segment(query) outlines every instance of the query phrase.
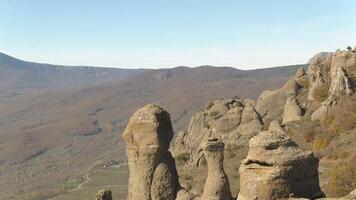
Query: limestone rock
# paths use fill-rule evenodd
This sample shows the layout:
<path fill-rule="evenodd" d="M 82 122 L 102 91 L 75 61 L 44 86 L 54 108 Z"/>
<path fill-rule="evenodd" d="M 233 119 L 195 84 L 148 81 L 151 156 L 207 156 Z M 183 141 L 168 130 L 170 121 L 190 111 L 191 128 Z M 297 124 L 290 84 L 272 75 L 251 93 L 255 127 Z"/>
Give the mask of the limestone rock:
<path fill-rule="evenodd" d="M 291 96 L 293 97 L 297 96 L 298 92 L 301 87 L 302 86 L 298 84 L 295 79 L 291 79 L 280 89 L 272 91 L 267 90 L 262 93 L 258 99 L 256 109 L 261 115 L 263 118 L 264 123 L 267 124 L 276 119 L 280 116 L 282 116 L 284 107 L 285 104 L 287 99 Z"/>
<path fill-rule="evenodd" d="M 129 169 L 129 177 L 128 200 L 174 200 L 179 189 L 178 177 L 173 157 L 168 150 L 169 144 L 173 136 L 172 126 L 169 113 L 157 106 L 149 104 L 135 112 L 129 121 L 123 135 L 126 143 L 126 151 Z"/>
<path fill-rule="evenodd" d="M 201 199 L 208 200 L 228 200 L 232 199 L 229 182 L 228 178 L 224 171 L 223 166 L 223 161 L 224 157 L 223 153 L 224 149 L 224 144 L 219 139 L 215 138 L 206 138 L 203 142 L 202 147 L 203 151 L 208 164 L 208 176 L 206 180 L 204 190 Z"/>
<path fill-rule="evenodd" d="M 260 133 L 249 141 L 249 150 L 247 158 L 242 163 L 240 167 L 240 192 L 238 196 L 238 200 L 248 200 L 253 199 L 270 200 L 293 197 L 304 198 L 315 198 L 324 196 L 319 186 L 318 175 L 318 161 L 311 152 L 303 150 L 286 135 L 276 122 L 273 122 L 269 130 Z"/>
<path fill-rule="evenodd" d="M 331 84 L 329 89 L 330 95 L 332 95 L 338 97 L 339 97 L 344 94 L 351 95 L 353 91 L 352 90 L 351 82 L 348 76 L 343 68 L 339 67 L 336 72 L 332 75 L 332 79 Z"/>
<path fill-rule="evenodd" d="M 309 81 L 310 87 L 308 95 L 307 101 L 312 102 L 316 100 L 315 97 L 319 95 L 320 91 L 325 90 L 329 87 L 330 77 L 331 62 L 333 53 L 322 53 L 314 56 L 309 62 L 308 74 L 310 79 Z"/>
<path fill-rule="evenodd" d="M 344 197 L 336 198 L 322 198 L 317 200 L 356 200 L 356 189 L 352 191 L 351 190 L 350 194 Z"/>
<path fill-rule="evenodd" d="M 106 189 L 103 189 L 99 191 L 96 193 L 96 200 L 112 200 L 112 193 L 111 191 Z"/>
<path fill-rule="evenodd" d="M 286 102 L 285 106 L 284 107 L 283 121 L 282 123 L 284 124 L 288 122 L 297 121 L 301 119 L 302 117 L 303 111 L 300 107 L 299 103 L 297 101 L 294 97 L 289 97 Z"/>
<path fill-rule="evenodd" d="M 195 196 L 190 193 L 185 189 L 182 188 L 182 190 L 181 188 L 177 194 L 176 200 L 198 200 Z"/>
<path fill-rule="evenodd" d="M 295 79 L 299 78 L 305 75 L 306 75 L 305 70 L 302 66 L 301 68 L 299 68 L 294 76 Z"/>
<path fill-rule="evenodd" d="M 234 145 L 238 145 L 247 146 L 248 140 L 262 130 L 264 124 L 262 118 L 256 110 L 254 101 L 250 100 L 242 100 L 238 98 L 231 99 L 227 99 L 212 101 L 207 103 L 203 111 L 198 113 L 191 118 L 187 133 L 179 135 L 175 141 L 173 148 L 174 155 L 178 155 L 182 153 L 188 153 L 191 155 L 191 159 L 188 164 L 190 166 L 199 166 L 201 161 L 204 157 L 204 153 L 198 150 L 204 138 L 211 137 L 223 138 L 223 142 L 225 142 L 227 146 Z"/>

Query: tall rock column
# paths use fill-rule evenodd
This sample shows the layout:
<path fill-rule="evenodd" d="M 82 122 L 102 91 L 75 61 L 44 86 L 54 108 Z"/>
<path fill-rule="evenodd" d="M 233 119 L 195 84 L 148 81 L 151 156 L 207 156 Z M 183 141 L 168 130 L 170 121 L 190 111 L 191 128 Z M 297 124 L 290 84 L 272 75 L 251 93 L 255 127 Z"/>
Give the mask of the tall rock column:
<path fill-rule="evenodd" d="M 215 138 L 206 138 L 203 142 L 201 147 L 203 150 L 208 166 L 208 176 L 206 180 L 204 190 L 201 199 L 208 200 L 230 200 L 232 199 L 229 182 L 228 178 L 224 171 L 223 166 L 224 155 L 223 154 L 224 148 L 224 144 L 219 139 Z"/>
<path fill-rule="evenodd" d="M 129 169 L 129 177 L 128 200 L 174 200 L 180 187 L 178 181 L 178 177 L 174 160 L 171 154 L 168 150 L 170 142 L 173 136 L 172 126 L 169 113 L 155 105 L 149 104 L 135 112 L 130 119 L 126 128 L 123 134 L 124 139 L 126 143 L 126 151 Z"/>
<path fill-rule="evenodd" d="M 239 170 L 240 174 L 240 192 L 238 196 L 238 200 L 250 200 L 254 199 L 263 200 L 274 200 L 292 197 L 315 199 L 324 195 L 319 186 L 318 173 L 318 159 L 314 157 L 312 152 L 303 150 L 285 134 L 283 130 L 276 121 L 272 121 L 269 130 L 260 133 L 249 141 L 249 150 L 247 158 L 242 163 Z"/>

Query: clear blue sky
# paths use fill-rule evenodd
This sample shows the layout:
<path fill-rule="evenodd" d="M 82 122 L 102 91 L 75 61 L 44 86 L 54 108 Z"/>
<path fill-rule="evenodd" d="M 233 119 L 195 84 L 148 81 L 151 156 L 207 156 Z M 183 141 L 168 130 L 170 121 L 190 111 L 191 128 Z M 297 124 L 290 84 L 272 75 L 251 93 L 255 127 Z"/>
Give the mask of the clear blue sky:
<path fill-rule="evenodd" d="M 234 0 L 167 0 L 163 1 L 145 0 L 140 1 L 128 0 L 124 1 L 114 0 L 0 0 L 0 51 L 27 60 L 57 64 L 106 66 L 135 68 L 140 67 L 160 68 L 180 65 L 191 66 L 206 65 L 231 66 L 244 69 L 301 63 L 305 63 L 314 54 L 321 51 L 333 51 L 339 48 L 356 45 L 356 0 L 337 1 L 333 0 L 271 0 L 267 1 L 247 0 L 242 1 Z"/>

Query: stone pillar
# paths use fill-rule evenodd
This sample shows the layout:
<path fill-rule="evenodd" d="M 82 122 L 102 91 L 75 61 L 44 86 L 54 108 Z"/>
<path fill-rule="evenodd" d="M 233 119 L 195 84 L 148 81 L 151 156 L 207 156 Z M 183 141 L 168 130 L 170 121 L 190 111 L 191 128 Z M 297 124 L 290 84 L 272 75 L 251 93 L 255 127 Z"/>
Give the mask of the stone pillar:
<path fill-rule="evenodd" d="M 228 200 L 232 199 L 229 182 L 228 178 L 224 171 L 223 165 L 224 155 L 224 144 L 219 139 L 215 138 L 206 138 L 203 142 L 201 148 L 203 149 L 204 155 L 208 165 L 208 176 L 206 180 L 204 190 L 201 199 L 208 200 Z"/>
<path fill-rule="evenodd" d="M 149 104 L 135 112 L 130 119 L 126 128 L 123 134 L 124 139 L 126 143 L 126 152 L 128 161 L 129 173 L 129 177 L 128 200 L 174 200 L 179 189 L 178 177 L 174 160 L 171 154 L 168 150 L 170 142 L 173 136 L 172 126 L 169 113 L 155 105 Z"/>

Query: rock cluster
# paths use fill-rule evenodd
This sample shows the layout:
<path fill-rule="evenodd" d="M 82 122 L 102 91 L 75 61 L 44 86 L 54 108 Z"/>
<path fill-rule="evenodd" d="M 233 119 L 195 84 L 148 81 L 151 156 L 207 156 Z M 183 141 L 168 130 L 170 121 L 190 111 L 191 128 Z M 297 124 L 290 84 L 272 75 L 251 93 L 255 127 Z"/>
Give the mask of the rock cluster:
<path fill-rule="evenodd" d="M 242 163 L 239 170 L 240 176 L 240 192 L 238 196 L 238 200 L 249 200 L 253 199 L 266 200 L 270 200 L 293 197 L 308 198 L 313 199 L 324 196 L 319 186 L 318 173 L 318 159 L 313 156 L 312 152 L 303 150 L 287 136 L 279 125 L 275 120 L 268 131 L 261 132 L 250 140 L 248 156 Z"/>
<path fill-rule="evenodd" d="M 201 199 L 208 200 L 232 200 L 232 196 L 231 194 L 229 181 L 227 176 L 224 171 L 223 165 L 224 155 L 223 153 L 224 149 L 224 144 L 217 138 L 206 138 L 203 142 L 201 147 L 204 153 L 208 166 L 208 176 L 206 180 L 204 190 Z"/>
<path fill-rule="evenodd" d="M 204 138 L 211 137 L 221 137 L 223 141 L 228 145 L 246 145 L 248 140 L 259 132 L 263 127 L 263 122 L 261 117 L 256 110 L 254 105 L 255 103 L 251 100 L 242 100 L 238 98 L 212 101 L 207 104 L 202 112 L 199 112 L 192 117 L 187 132 L 181 132 L 176 139 L 172 151 L 174 155 L 177 155 L 184 152 L 192 154 L 190 164 L 193 166 L 199 166 L 204 154 L 199 149 Z"/>

